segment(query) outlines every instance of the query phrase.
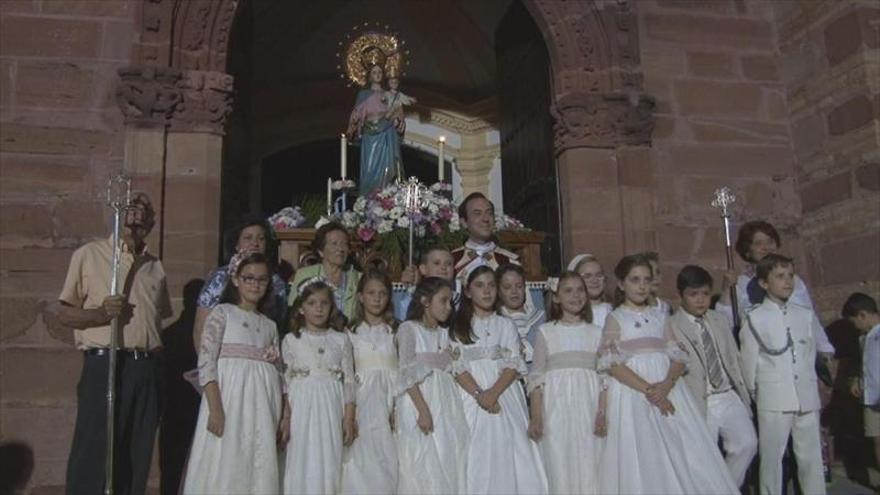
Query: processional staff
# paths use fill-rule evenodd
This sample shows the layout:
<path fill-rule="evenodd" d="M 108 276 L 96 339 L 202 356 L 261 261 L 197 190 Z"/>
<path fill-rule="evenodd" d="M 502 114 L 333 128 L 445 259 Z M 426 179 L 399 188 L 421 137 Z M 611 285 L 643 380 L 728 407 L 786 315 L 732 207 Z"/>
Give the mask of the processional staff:
<path fill-rule="evenodd" d="M 731 224 L 731 215 L 730 206 L 736 201 L 736 197 L 727 186 L 717 189 L 714 193 L 715 197 L 711 204 L 712 207 L 720 209 L 723 222 L 725 238 L 727 265 L 727 270 L 733 270 L 733 253 L 730 228 Z M 740 318 L 735 284 L 731 284 L 730 289 L 730 296 L 734 327 L 737 331 L 740 327 Z"/>
<path fill-rule="evenodd" d="M 109 349 L 106 416 L 107 420 L 107 438 L 105 464 L 105 495 L 112 495 L 114 482 L 115 403 L 117 350 L 119 337 L 119 315 L 111 319 L 111 325 Z M 115 296 L 119 295 L 118 281 L 121 252 L 120 234 L 122 217 L 131 204 L 131 179 L 122 175 L 109 178 L 107 189 L 107 203 L 114 210 L 113 233 L 112 276 L 111 280 L 110 295 Z"/>

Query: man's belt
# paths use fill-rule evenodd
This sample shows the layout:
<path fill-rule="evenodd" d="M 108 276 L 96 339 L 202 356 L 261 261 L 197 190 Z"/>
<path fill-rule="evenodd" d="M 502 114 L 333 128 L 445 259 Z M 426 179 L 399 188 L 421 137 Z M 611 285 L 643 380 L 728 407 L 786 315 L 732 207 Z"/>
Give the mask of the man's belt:
<path fill-rule="evenodd" d="M 158 352 L 154 350 L 153 351 L 149 351 L 134 349 L 119 349 L 117 352 L 117 356 L 137 360 L 142 360 L 151 359 L 157 356 Z M 100 357 L 109 356 L 110 350 L 109 348 L 92 348 L 84 351 L 85 356 Z"/>

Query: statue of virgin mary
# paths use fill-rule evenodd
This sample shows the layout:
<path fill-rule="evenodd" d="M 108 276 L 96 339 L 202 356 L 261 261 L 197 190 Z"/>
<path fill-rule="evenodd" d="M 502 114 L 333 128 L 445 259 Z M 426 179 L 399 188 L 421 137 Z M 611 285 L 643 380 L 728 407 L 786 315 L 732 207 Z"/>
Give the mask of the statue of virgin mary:
<path fill-rule="evenodd" d="M 349 78 L 361 86 L 349 120 L 348 131 L 354 142 L 360 144 L 360 161 L 359 194 L 365 195 L 384 187 L 403 176 L 401 157 L 401 139 L 406 127 L 402 115 L 395 113 L 387 101 L 386 91 L 383 86 L 386 76 L 395 78 L 399 77 L 401 58 L 395 37 L 386 34 L 368 33 L 356 39 L 349 47 L 346 53 L 346 71 Z"/>

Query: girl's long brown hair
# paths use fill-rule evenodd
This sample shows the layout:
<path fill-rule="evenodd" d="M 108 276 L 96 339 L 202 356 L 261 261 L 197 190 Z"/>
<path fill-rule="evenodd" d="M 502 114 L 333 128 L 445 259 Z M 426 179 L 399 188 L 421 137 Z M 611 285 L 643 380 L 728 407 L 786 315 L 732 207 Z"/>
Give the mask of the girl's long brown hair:
<path fill-rule="evenodd" d="M 642 254 L 632 254 L 624 257 L 619 261 L 614 270 L 615 276 L 620 284 L 624 281 L 634 267 L 640 266 L 646 267 L 653 276 L 653 270 L 649 258 Z M 615 287 L 614 296 L 614 306 L 615 308 L 621 305 L 625 302 L 625 294 L 619 285 Z"/>
<path fill-rule="evenodd" d="M 344 332 L 345 321 L 345 317 L 336 307 L 332 288 L 324 282 L 315 282 L 306 286 L 301 293 L 295 300 L 289 311 L 289 320 L 290 330 L 296 338 L 301 338 L 302 330 L 305 326 L 305 319 L 300 310 L 305 302 L 310 296 L 319 292 L 324 292 L 330 301 L 330 311 L 327 323 L 328 327 L 340 332 Z"/>
<path fill-rule="evenodd" d="M 584 285 L 584 289 L 586 293 L 586 302 L 578 316 L 587 323 L 593 323 L 593 315 L 589 295 L 587 291 L 585 283 L 582 278 L 577 272 L 569 270 L 562 273 L 559 278 L 557 292 L 561 287 L 564 281 L 571 279 L 577 279 L 580 283 Z M 562 319 L 563 315 L 563 311 L 560 304 L 555 302 L 552 291 L 549 300 L 549 304 L 548 321 L 558 321 Z"/>
<path fill-rule="evenodd" d="M 383 271 L 375 269 L 369 269 L 360 279 L 357 289 L 357 294 L 361 295 L 365 289 L 368 282 L 374 280 L 380 282 L 385 288 L 388 294 L 388 302 L 382 317 L 383 321 L 392 329 L 392 333 L 395 333 L 397 328 L 397 321 L 394 316 L 393 295 L 393 289 L 390 277 Z M 350 331 L 355 331 L 360 324 L 366 321 L 366 315 L 363 303 L 358 299 L 355 306 L 353 317 L 349 325 Z"/>
<path fill-rule="evenodd" d="M 453 318 L 453 323 L 449 330 L 450 338 L 466 345 L 471 344 L 475 342 L 472 328 L 472 319 L 474 315 L 474 307 L 472 299 L 463 294 L 459 308 Z M 488 273 L 492 275 L 494 281 L 494 271 L 486 265 L 482 265 L 472 270 L 468 277 L 464 291 L 468 290 L 470 286 L 478 276 Z"/>

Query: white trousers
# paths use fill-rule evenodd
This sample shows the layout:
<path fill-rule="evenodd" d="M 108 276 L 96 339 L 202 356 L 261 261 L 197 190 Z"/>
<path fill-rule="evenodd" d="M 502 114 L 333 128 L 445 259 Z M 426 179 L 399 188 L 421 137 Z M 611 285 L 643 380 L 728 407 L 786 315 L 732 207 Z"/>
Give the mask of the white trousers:
<path fill-rule="evenodd" d="M 725 461 L 733 479 L 739 487 L 743 484 L 747 471 L 758 448 L 758 441 L 749 411 L 737 393 L 733 390 L 707 396 L 707 424 L 712 439 L 720 436 L 723 442 Z"/>
<path fill-rule="evenodd" d="M 798 478 L 803 491 L 807 495 L 822 495 L 826 494 L 821 449 L 819 415 L 818 411 L 800 413 L 796 412 L 766 411 L 758 410 L 758 421 L 760 457 L 760 494 L 765 495 L 774 495 L 782 492 L 782 459 L 790 435 L 792 437 L 794 453 L 798 469 Z"/>

